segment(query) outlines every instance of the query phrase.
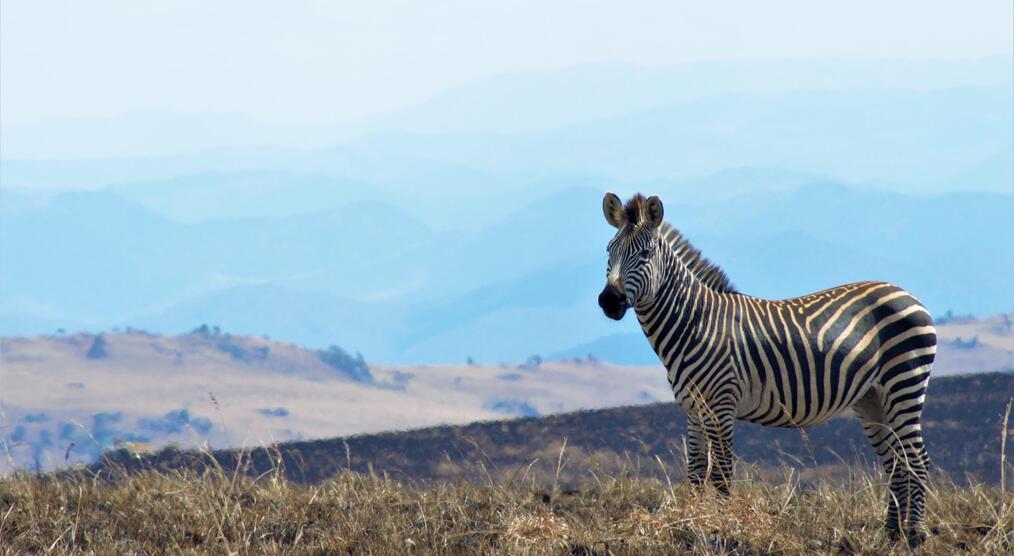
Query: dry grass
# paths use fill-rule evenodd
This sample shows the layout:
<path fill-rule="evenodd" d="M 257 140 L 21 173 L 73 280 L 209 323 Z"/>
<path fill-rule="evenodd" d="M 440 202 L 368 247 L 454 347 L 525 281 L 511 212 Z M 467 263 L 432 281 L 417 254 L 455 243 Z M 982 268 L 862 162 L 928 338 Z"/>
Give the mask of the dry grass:
<path fill-rule="evenodd" d="M 699 492 L 682 482 L 637 477 L 633 470 L 605 473 L 588 468 L 584 483 L 554 487 L 554 480 L 537 479 L 522 469 L 510 480 L 489 479 L 486 484 L 450 483 L 411 486 L 374 475 L 345 472 L 320 485 L 302 486 L 289 482 L 277 471 L 256 478 L 214 470 L 198 475 L 192 472 L 144 473 L 115 480 L 100 480 L 80 474 L 60 477 L 22 474 L 0 480 L 0 549 L 8 553 L 63 552 L 104 553 L 309 553 L 394 554 L 417 553 L 598 554 L 814 554 L 907 554 L 906 547 L 887 543 L 880 531 L 885 492 L 881 478 L 853 469 L 843 481 L 803 485 L 789 469 L 773 480 L 743 466 L 730 500 L 721 503 L 710 491 Z M 999 488 L 978 484 L 963 488 L 937 478 L 928 502 L 928 525 L 935 533 L 918 552 L 925 554 L 1010 554 L 1014 543 L 1014 511 Z"/>

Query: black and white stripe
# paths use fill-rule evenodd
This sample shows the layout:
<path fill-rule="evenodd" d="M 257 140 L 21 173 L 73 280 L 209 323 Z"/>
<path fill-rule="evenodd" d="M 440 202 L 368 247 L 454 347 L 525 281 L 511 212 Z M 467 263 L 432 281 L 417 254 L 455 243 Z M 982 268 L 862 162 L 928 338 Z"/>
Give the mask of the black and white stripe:
<path fill-rule="evenodd" d="M 800 427 L 818 424 L 852 410 L 859 417 L 891 483 L 886 527 L 893 536 L 905 531 L 916 542 L 925 537 L 923 518 L 928 461 L 921 432 L 920 418 L 937 342 L 931 316 L 915 297 L 899 287 L 883 282 L 853 283 L 796 298 L 773 301 L 738 293 L 718 267 L 705 260 L 676 229 L 662 221 L 662 206 L 658 198 L 634 197 L 624 206 L 610 193 L 603 202 L 607 220 L 620 230 L 610 243 L 607 285 L 600 298 L 602 309 L 612 318 L 621 318 L 627 307 L 633 307 L 644 332 L 665 367 L 676 400 L 688 413 L 688 473 L 695 484 L 710 480 L 722 493 L 728 493 L 732 470 L 732 437 L 735 418 L 769 426 Z"/>

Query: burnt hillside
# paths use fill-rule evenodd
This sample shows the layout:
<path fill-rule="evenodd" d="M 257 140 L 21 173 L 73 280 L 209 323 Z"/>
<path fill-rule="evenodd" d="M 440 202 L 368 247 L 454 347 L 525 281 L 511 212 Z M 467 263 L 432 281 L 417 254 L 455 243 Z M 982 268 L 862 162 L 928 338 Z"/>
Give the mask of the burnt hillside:
<path fill-rule="evenodd" d="M 486 480 L 494 476 L 508 478 L 523 472 L 555 472 L 562 441 L 566 439 L 564 478 L 586 475 L 588 470 L 608 466 L 625 466 L 645 475 L 660 472 L 656 456 L 669 468 L 678 468 L 686 422 L 683 411 L 670 402 L 502 421 L 480 422 L 462 426 L 442 426 L 416 430 L 288 443 L 244 453 L 223 450 L 210 453 L 225 470 L 241 465 L 248 474 L 261 474 L 279 461 L 291 480 L 313 483 L 324 480 L 349 467 L 356 471 L 383 473 L 394 478 L 415 481 L 450 479 Z M 960 483 L 970 479 L 995 483 L 1000 477 L 1001 424 L 1008 400 L 1014 395 L 1014 373 L 992 373 L 932 379 L 924 416 L 925 437 L 934 465 Z M 807 430 L 766 428 L 742 422 L 737 424 L 736 453 L 742 460 L 768 466 L 785 464 L 802 469 L 858 463 L 872 468 L 875 460 L 857 419 L 843 418 Z M 122 451 L 108 454 L 97 467 L 120 468 L 130 471 L 145 469 L 207 468 L 210 464 L 209 455 L 170 449 L 140 458 Z"/>

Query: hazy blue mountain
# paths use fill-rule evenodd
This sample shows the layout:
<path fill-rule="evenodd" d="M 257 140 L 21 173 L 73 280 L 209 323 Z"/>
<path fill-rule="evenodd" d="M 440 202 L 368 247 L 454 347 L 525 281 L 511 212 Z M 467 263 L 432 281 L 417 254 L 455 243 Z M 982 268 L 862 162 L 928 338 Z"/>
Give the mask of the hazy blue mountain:
<path fill-rule="evenodd" d="M 1004 284 L 1014 272 L 1014 222 L 1008 216 L 1014 213 L 1014 196 L 983 193 L 956 193 L 931 197 L 916 197 L 878 191 L 861 191 L 834 184 L 818 184 L 782 195 L 753 195 L 723 203 L 721 210 L 696 210 L 688 215 L 670 214 L 671 220 L 688 233 L 698 231 L 724 240 L 716 246 L 707 245 L 706 237 L 697 242 L 713 259 L 723 264 L 736 284 L 749 293 L 777 297 L 797 294 L 855 279 L 877 279 L 893 281 L 913 291 L 934 311 L 941 313 L 955 305 L 963 307 L 959 310 L 982 314 L 1014 307 L 1014 292 Z M 769 275 L 754 284 L 739 276 L 750 276 L 760 272 Z M 786 287 L 768 287 L 777 284 L 800 284 L 802 292 Z M 791 239 L 805 236 L 825 245 L 816 244 L 809 240 L 794 244 Z M 780 239 L 761 240 L 764 236 L 780 234 Z"/>
<path fill-rule="evenodd" d="M 680 96 L 660 104 L 632 103 L 630 111 L 594 115 L 548 127 L 507 133 L 472 129 L 443 132 L 388 131 L 367 133 L 326 148 L 306 149 L 245 147 L 211 150 L 176 156 L 82 160 L 5 160 L 0 180 L 5 187 L 80 187 L 170 179 L 195 174 L 276 173 L 321 176 L 349 183 L 368 183 L 384 191 L 411 192 L 408 203 L 437 198 L 427 209 L 480 188 L 484 193 L 516 191 L 519 186 L 558 176 L 590 176 L 619 183 L 681 181 L 735 167 L 775 167 L 911 192 L 929 184 L 939 192 L 942 181 L 972 173 L 1010 145 L 1010 130 L 1014 123 L 1014 95 L 1006 72 L 1002 83 L 972 79 L 969 83 L 932 89 L 828 89 L 757 92 L 731 92 L 691 98 Z M 1003 191 L 1002 175 L 975 189 Z M 501 195 L 495 201 L 513 198 Z"/>
<path fill-rule="evenodd" d="M 446 90 L 425 101 L 396 111 L 346 122 L 283 126 L 254 121 L 237 114 L 140 111 L 108 117 L 52 121 L 28 126 L 4 127 L 6 158 L 76 158 L 140 156 L 226 148 L 234 149 L 273 146 L 287 148 L 321 148 L 376 132 L 448 133 L 473 132 L 513 133 L 552 128 L 627 114 L 685 101 L 730 94 L 757 94 L 764 95 L 811 92 L 906 90 L 912 91 L 977 86 L 1011 86 L 1011 56 L 995 56 L 976 60 L 868 60 L 822 59 L 719 61 L 651 67 L 622 64 L 600 64 L 538 72 L 521 72 L 482 78 Z M 123 181 L 139 179 L 128 174 Z"/>
<path fill-rule="evenodd" d="M 517 361 L 533 354 L 548 355 L 616 334 L 638 332 L 633 318 L 617 324 L 601 315 L 595 300 L 605 276 L 605 245 L 615 232 L 602 219 L 600 188 L 553 187 L 545 182 L 546 193 L 515 199 L 526 206 L 481 228 L 437 233 L 389 203 L 369 201 L 277 218 L 242 218 L 182 224 L 109 192 L 58 195 L 2 220 L 0 334 L 50 333 L 58 327 L 98 329 L 127 324 L 164 332 L 181 332 L 206 322 L 236 333 L 261 334 L 318 347 L 334 343 L 366 352 L 374 362 L 459 362 L 470 356 L 483 361 Z M 967 193 L 927 197 L 858 189 L 828 182 L 793 188 L 794 174 L 765 171 L 758 176 L 782 187 L 715 199 L 683 193 L 687 183 L 661 183 L 667 218 L 726 271 L 742 292 L 770 298 L 791 297 L 855 280 L 890 280 L 911 290 L 935 312 L 992 314 L 1014 308 L 1009 276 L 1014 275 L 1011 244 L 1014 195 Z M 748 182 L 749 170 L 732 173 Z"/>
<path fill-rule="evenodd" d="M 1014 230 L 1006 218 L 1014 208 L 1014 195 L 971 192 L 951 193 L 929 196 L 906 195 L 874 189 L 859 189 L 835 182 L 823 182 L 808 185 L 793 191 L 777 193 L 752 193 L 720 203 L 720 210 L 698 211 L 674 221 L 701 228 L 716 234 L 734 234 L 742 230 L 763 230 L 767 233 L 782 231 L 802 231 L 823 240 L 852 245 L 861 250 L 887 257 L 897 256 L 899 252 L 920 257 L 939 255 L 941 251 L 977 248 L 1009 252 L 1009 236 Z"/>
<path fill-rule="evenodd" d="M 60 193 L 59 191 L 34 190 L 2 187 L 0 191 L 0 221 L 15 218 L 22 214 L 33 212 L 44 208 L 54 196 Z"/>
<path fill-rule="evenodd" d="M 990 191 L 1005 193 L 1014 193 L 1014 142 L 1010 142 L 1006 146 L 960 174 L 941 181 L 938 186 L 940 189 L 948 188 L 969 190 Z"/>
<path fill-rule="evenodd" d="M 202 324 L 217 325 L 229 333 L 259 336 L 266 335 L 275 339 L 292 341 L 308 347 L 325 348 L 333 343 L 351 351 L 360 351 L 370 357 L 383 356 L 390 353 L 383 333 L 391 312 L 381 304 L 372 304 L 316 293 L 297 292 L 269 285 L 249 285 L 232 287 L 197 297 L 175 305 L 160 312 L 132 319 L 126 324 L 153 332 L 172 334 L 188 331 Z"/>
<path fill-rule="evenodd" d="M 586 260 L 595 255 L 605 253 L 605 243 L 611 236 L 608 227 L 601 226 L 601 191 L 590 188 L 567 188 L 532 200 L 528 205 L 504 219 L 489 226 L 471 237 L 460 253 L 460 265 L 453 270 L 475 276 L 475 286 L 513 278 L 544 268 Z"/>
<path fill-rule="evenodd" d="M 401 359 L 410 361 L 410 356 L 424 361 L 457 360 L 470 356 L 483 361 L 514 361 L 532 354 L 543 354 L 554 351 L 568 339 L 572 342 L 607 331 L 611 323 L 601 315 L 596 299 L 603 283 L 604 263 L 597 260 L 561 265 L 536 271 L 516 279 L 498 282 L 469 291 L 461 296 L 445 300 L 432 300 L 406 316 L 404 331 L 397 335 L 396 349 L 402 353 Z M 521 341 L 519 335 L 528 338 Z"/>
<path fill-rule="evenodd" d="M 106 187 L 113 184 L 147 182 L 172 179 L 182 176 L 206 173 L 236 173 L 260 171 L 281 171 L 298 162 L 301 152 L 277 147 L 243 148 L 234 148 L 215 149 L 175 155 L 168 154 L 126 157 L 58 158 L 49 159 L 21 158 L 4 159 L 0 173 L 0 184 L 4 189 L 19 188 L 62 190 L 81 188 L 96 189 Z"/>
<path fill-rule="evenodd" d="M 320 139 L 311 129 L 274 125 L 256 121 L 239 114 L 215 113 L 185 113 L 163 110 L 144 110 L 103 117 L 86 117 L 52 120 L 26 125 L 13 126 L 4 130 L 5 137 L 10 137 L 9 146 L 5 143 L 5 156 L 17 158 L 58 158 L 129 157 L 173 154 L 225 147 L 249 147 L 267 145 L 285 145 L 291 147 L 319 143 Z"/>
<path fill-rule="evenodd" d="M 760 194 L 764 195 L 789 192 L 814 183 L 830 181 L 828 177 L 816 174 L 763 166 L 743 166 L 723 169 L 716 172 L 679 180 L 647 180 L 612 183 L 611 190 L 628 191 L 639 190 L 649 194 L 662 194 L 669 203 L 701 203 L 728 200 L 751 194 Z"/>
<path fill-rule="evenodd" d="M 598 359 L 618 364 L 635 365 L 661 365 L 656 354 L 642 332 L 639 330 L 635 332 L 612 334 L 551 354 L 550 359 L 584 358 L 590 355 Z"/>
<path fill-rule="evenodd" d="M 683 101 L 736 93 L 781 94 L 804 91 L 884 90 L 889 89 L 919 90 L 974 86 L 1011 86 L 1011 56 L 995 56 L 976 60 L 864 60 L 822 59 L 719 61 L 651 67 L 622 64 L 597 64 L 544 72 L 525 72 L 495 76 L 474 81 L 452 88 L 414 106 L 361 122 L 363 129 L 412 131 L 432 133 L 487 131 L 510 132 L 555 128 L 583 121 L 602 119 Z"/>
<path fill-rule="evenodd" d="M 365 183 L 320 176 L 275 172 L 249 172 L 230 174 L 215 173 L 191 175 L 155 182 L 120 184 L 109 189 L 125 199 L 135 201 L 178 222 L 190 222 L 244 218 L 275 218 L 336 208 L 358 202 L 383 200 L 384 193 Z"/>
<path fill-rule="evenodd" d="M 1009 55 L 981 60 L 944 62 L 812 60 L 701 64 L 654 68 L 606 65 L 551 72 L 500 76 L 465 84 L 411 108 L 347 125 L 281 129 L 227 116 L 132 114 L 111 122 L 60 122 L 17 137 L 70 152 L 90 139 L 98 152 L 153 152 L 156 156 L 2 161 L 0 173 L 0 334 L 48 333 L 59 327 L 100 329 L 128 323 L 175 333 L 207 321 L 237 332 L 269 335 L 313 346 L 335 343 L 363 351 L 376 361 L 516 360 L 601 340 L 611 350 L 637 323 L 613 323 L 599 313 L 595 300 L 605 275 L 605 245 L 613 233 L 600 214 L 601 192 L 662 194 L 668 218 L 727 272 L 742 292 L 784 298 L 859 279 L 891 280 L 913 291 L 935 312 L 990 314 L 1014 309 L 1014 218 L 1014 94 Z M 61 193 L 74 188 L 96 188 L 96 192 Z"/>
<path fill-rule="evenodd" d="M 175 224 L 144 208 L 111 194 L 110 193 L 66 193 L 55 197 L 43 208 L 1 221 L 3 263 L 0 268 L 5 299 L 22 298 L 51 308 L 51 316 L 89 322 L 123 318 L 186 292 L 188 283 L 197 279 L 186 267 L 178 264 L 171 256 L 179 239 Z"/>
<path fill-rule="evenodd" d="M 743 200 L 768 221 L 760 222 L 732 210 L 724 214 L 723 203 L 696 205 L 667 204 L 667 216 L 679 225 L 704 253 L 723 266 L 742 292 L 775 299 L 796 296 L 852 281 L 876 279 L 892 281 L 912 290 L 938 315 L 959 305 L 962 311 L 984 314 L 1014 306 L 1014 298 L 1002 278 L 1010 275 L 1010 255 L 1003 238 L 1009 226 L 1003 219 L 988 218 L 975 233 L 987 238 L 965 251 L 960 265 L 950 258 L 933 257 L 932 249 L 968 240 L 964 229 L 955 231 L 950 239 L 920 245 L 927 240 L 918 226 L 900 226 L 901 230 L 884 230 L 895 209 L 912 211 L 902 222 L 927 220 L 938 231 L 965 227 L 975 214 L 1003 213 L 1011 199 L 987 194 L 923 199 L 887 193 L 859 192 L 833 184 L 821 184 L 783 195 Z M 550 344 L 565 345 L 563 337 L 593 338 L 621 327 L 599 315 L 595 299 L 604 282 L 605 258 L 589 246 L 590 258 L 584 263 L 562 266 L 476 289 L 455 300 L 440 301 L 439 307 L 409 321 L 406 351 L 426 360 L 444 353 L 454 361 L 467 355 L 495 360 L 505 359 L 507 331 L 515 327 L 526 338 L 513 353 L 523 358 L 522 348 Z M 537 227 L 552 239 L 563 225 L 593 237 L 601 250 L 613 231 L 604 222 L 599 211 L 587 210 L 570 221 L 555 221 L 552 216 L 568 197 L 562 193 L 551 203 L 537 203 L 523 210 L 525 217 L 544 223 Z M 949 204 L 955 207 L 953 219 L 939 218 L 938 211 Z M 797 216 L 801 223 L 792 226 L 793 215 L 813 210 L 813 222 Z M 833 210 L 854 216 L 834 219 Z M 917 235 L 906 236 L 905 229 L 913 229 Z M 865 206 L 882 207 L 864 213 Z M 592 194 L 572 190 L 571 195 Z"/>
<path fill-rule="evenodd" d="M 420 313 L 412 315 L 406 320 L 412 334 L 402 340 L 410 343 L 412 335 L 424 337 L 448 328 L 464 325 L 501 310 L 513 308 L 517 309 L 559 307 L 573 307 L 595 299 L 601 287 L 602 264 L 597 262 L 565 265 L 539 270 L 515 280 L 500 282 L 476 288 L 459 297 L 433 303 L 439 305 L 439 311 L 429 307 L 422 308 Z"/>
<path fill-rule="evenodd" d="M 477 229 L 499 220 L 525 205 L 531 197 L 545 193 L 547 182 L 569 181 L 574 185 L 596 183 L 597 179 L 502 175 L 494 175 L 460 165 L 382 155 L 352 155 L 343 149 L 297 150 L 269 149 L 225 149 L 189 155 L 143 158 L 80 160 L 3 160 L 0 187 L 20 199 L 28 196 L 47 197 L 69 188 L 106 189 L 122 197 L 136 201 L 165 216 L 184 222 L 238 218 L 278 217 L 368 200 L 389 202 L 435 230 Z M 12 211 L 24 203 L 11 203 Z"/>
<path fill-rule="evenodd" d="M 683 179 L 733 166 L 777 166 L 842 178 L 852 181 L 883 180 L 896 184 L 929 183 L 976 165 L 1008 142 L 1014 121 L 1014 95 L 1008 86 L 920 91 L 807 92 L 779 94 L 730 94 L 682 102 L 644 111 L 542 131 L 496 134 L 465 133 L 434 135 L 379 134 L 345 145 L 351 151 L 365 155 L 382 153 L 399 158 L 410 153 L 416 157 L 475 168 L 491 173 L 587 174 L 624 180 Z"/>
<path fill-rule="evenodd" d="M 447 167 L 442 169 L 431 168 L 385 177 L 367 175 L 370 183 L 343 178 L 283 172 L 210 173 L 189 175 L 158 181 L 118 184 L 105 189 L 126 199 L 135 201 L 175 221 L 190 223 L 219 220 L 284 217 L 336 208 L 365 201 L 384 202 L 401 210 L 432 228 L 444 230 L 485 227 L 508 216 L 551 190 L 596 185 L 602 180 L 578 177 L 568 178 L 555 176 L 551 179 L 517 183 L 502 189 L 482 187 L 468 188 L 467 184 L 496 184 L 497 180 L 479 173 Z M 46 196 L 43 192 L 15 188 L 15 200 Z M 408 183 L 414 185 L 413 191 L 402 191 Z M 26 200 L 15 204 L 25 206 Z"/>
<path fill-rule="evenodd" d="M 429 230 L 391 206 L 378 203 L 358 203 L 335 209 L 279 219 L 234 220 L 185 225 L 170 221 L 145 208 L 103 191 L 57 195 L 45 208 L 0 222 L 5 263 L 0 271 L 6 299 L 12 298 L 52 307 L 51 316 L 86 322 L 117 322 L 191 297 L 235 285 L 271 283 L 336 293 L 348 298 L 389 297 L 424 286 L 430 270 L 417 261 L 432 250 L 419 247 L 429 239 Z"/>
<path fill-rule="evenodd" d="M 103 188 L 119 197 L 133 201 L 174 221 L 188 223 L 229 219 L 275 218 L 325 210 L 361 201 L 382 201 L 398 208 L 432 229 L 448 231 L 481 230 L 512 216 L 534 202 L 565 189 L 582 189 L 665 192 L 681 202 L 699 202 L 724 199 L 759 191 L 785 191 L 828 178 L 814 174 L 767 167 L 740 167 L 680 180 L 618 180 L 578 174 L 530 178 L 499 177 L 450 166 L 439 169 L 407 168 L 399 174 L 379 175 L 363 170 L 367 182 L 323 175 L 268 171 L 189 174 L 160 180 L 123 183 Z M 0 195 L 0 214 L 7 218 L 40 208 L 63 191 L 4 187 Z M 57 168 L 64 163 L 52 162 Z"/>
<path fill-rule="evenodd" d="M 431 278 L 432 269 L 419 263 L 420 259 L 433 252 L 430 246 L 432 238 L 427 228 L 390 204 L 375 202 L 362 202 L 328 210 L 274 219 L 250 219 L 199 223 L 186 228 L 191 243 L 200 243 L 203 260 L 189 260 L 205 269 L 217 269 L 218 274 L 234 281 L 265 281 L 305 290 L 315 290 L 357 299 L 389 297 L 425 286 Z"/>

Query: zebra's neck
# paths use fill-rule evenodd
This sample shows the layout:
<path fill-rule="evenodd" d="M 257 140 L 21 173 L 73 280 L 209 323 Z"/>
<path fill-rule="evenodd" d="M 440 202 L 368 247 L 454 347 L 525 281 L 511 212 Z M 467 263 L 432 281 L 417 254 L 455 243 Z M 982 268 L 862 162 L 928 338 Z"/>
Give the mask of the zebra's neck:
<path fill-rule="evenodd" d="M 635 307 L 639 321 L 647 338 L 665 366 L 671 368 L 711 320 L 718 294 L 708 289 L 675 254 L 671 248 L 663 248 L 663 252 L 659 254 L 662 268 L 660 274 L 658 291 L 650 302 Z M 707 303 L 707 298 L 712 298 L 712 303 Z"/>

